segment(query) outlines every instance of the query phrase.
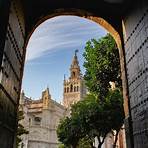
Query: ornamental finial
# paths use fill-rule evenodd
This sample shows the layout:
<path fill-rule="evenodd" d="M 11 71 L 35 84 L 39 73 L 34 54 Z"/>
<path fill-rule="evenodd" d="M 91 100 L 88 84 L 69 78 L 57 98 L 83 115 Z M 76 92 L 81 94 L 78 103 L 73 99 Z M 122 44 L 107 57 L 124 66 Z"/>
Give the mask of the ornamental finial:
<path fill-rule="evenodd" d="M 76 49 L 75 51 L 75 55 L 76 57 L 76 53 L 80 50 Z"/>

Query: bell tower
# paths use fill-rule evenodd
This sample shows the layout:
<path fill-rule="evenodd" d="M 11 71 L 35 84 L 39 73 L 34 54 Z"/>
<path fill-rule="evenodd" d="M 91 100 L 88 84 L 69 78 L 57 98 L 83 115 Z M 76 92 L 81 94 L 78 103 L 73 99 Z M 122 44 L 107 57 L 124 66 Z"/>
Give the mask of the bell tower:
<path fill-rule="evenodd" d="M 80 78 L 81 75 L 79 63 L 77 58 L 77 54 L 76 54 L 78 51 L 79 50 L 75 50 L 75 54 L 73 58 L 72 63 L 70 69 L 70 79 L 75 80 L 81 79 Z"/>
<path fill-rule="evenodd" d="M 82 99 L 83 99 L 86 94 L 86 88 L 84 84 L 83 76 L 82 76 L 78 60 L 77 55 L 78 50 L 75 50 L 75 53 L 73 57 L 71 66 L 70 67 L 70 75 L 69 79 L 66 80 L 65 75 L 64 77 L 64 81 L 63 86 L 64 84 L 63 100 L 63 104 L 66 108 L 70 108 L 71 105 L 76 102 L 81 100 Z"/>

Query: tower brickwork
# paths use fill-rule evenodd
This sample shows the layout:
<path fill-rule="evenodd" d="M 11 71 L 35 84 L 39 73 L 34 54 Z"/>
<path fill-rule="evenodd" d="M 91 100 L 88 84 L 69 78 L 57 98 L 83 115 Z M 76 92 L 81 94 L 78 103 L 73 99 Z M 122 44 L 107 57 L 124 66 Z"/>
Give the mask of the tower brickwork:
<path fill-rule="evenodd" d="M 64 77 L 64 84 L 63 82 L 64 87 L 63 100 L 63 104 L 66 108 L 70 108 L 71 105 L 76 102 L 79 101 L 85 97 L 86 93 L 86 88 L 84 82 L 83 76 L 82 76 L 78 60 L 77 56 L 77 52 L 76 50 L 73 58 L 72 63 L 70 67 L 70 77 L 66 80 Z"/>

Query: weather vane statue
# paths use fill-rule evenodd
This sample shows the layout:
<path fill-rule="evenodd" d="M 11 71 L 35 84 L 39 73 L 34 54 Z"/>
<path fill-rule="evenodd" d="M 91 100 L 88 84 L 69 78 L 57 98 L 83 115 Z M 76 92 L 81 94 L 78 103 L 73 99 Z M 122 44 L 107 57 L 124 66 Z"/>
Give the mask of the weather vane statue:
<path fill-rule="evenodd" d="M 80 50 L 76 49 L 75 51 L 75 55 L 76 57 L 76 53 Z"/>

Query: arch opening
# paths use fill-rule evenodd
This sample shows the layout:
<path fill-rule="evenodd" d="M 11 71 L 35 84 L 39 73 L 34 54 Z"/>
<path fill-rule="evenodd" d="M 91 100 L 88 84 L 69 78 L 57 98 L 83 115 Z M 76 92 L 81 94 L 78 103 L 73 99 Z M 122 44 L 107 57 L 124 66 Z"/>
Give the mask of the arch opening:
<path fill-rule="evenodd" d="M 84 10 L 78 9 L 65 9 L 61 8 L 63 9 L 57 9 L 53 11 L 49 14 L 40 18 L 40 20 L 38 20 L 32 29 L 28 34 L 26 39 L 25 46 L 24 45 L 25 49 L 26 49 L 29 40 L 36 28 L 41 24 L 47 20 L 58 16 L 76 16 L 80 17 L 85 18 L 94 22 L 101 26 L 108 32 L 112 35 L 115 40 L 119 50 L 120 61 L 121 73 L 123 90 L 124 102 L 124 107 L 126 116 L 129 116 L 128 102 L 127 89 L 127 80 L 125 70 L 125 64 L 123 44 L 123 39 L 120 34 L 108 21 L 101 17 L 97 16 L 94 14 L 90 12 Z M 123 29 L 124 31 L 124 28 Z"/>
<path fill-rule="evenodd" d="M 86 18 L 93 21 L 102 26 L 108 31 L 109 31 L 116 41 L 117 44 L 119 49 L 119 53 L 121 52 L 120 50 L 122 50 L 121 45 L 121 40 L 119 34 L 108 22 L 101 18 L 93 16 L 85 16 L 86 17 L 85 18 Z M 28 43 L 29 39 L 34 31 L 37 27 L 38 26 L 44 21 L 42 20 L 46 20 L 55 16 L 52 15 L 52 17 L 50 16 L 48 16 L 40 20 L 33 29 L 31 33 L 30 33 L 28 37 L 28 41 L 27 41 L 26 46 L 27 48 L 27 44 Z M 70 85 L 70 87 L 67 87 L 67 91 L 65 90 L 66 93 L 75 91 L 73 92 L 75 92 L 76 89 L 77 92 L 81 91 L 79 86 L 78 86 L 75 88 L 73 88 L 73 85 Z M 68 15 L 69 15 L 68 11 L 67 14 Z M 84 17 L 83 15 L 80 17 Z"/>

